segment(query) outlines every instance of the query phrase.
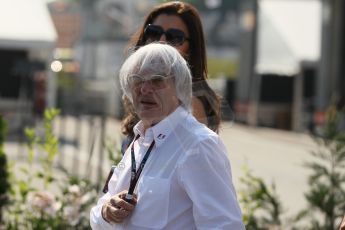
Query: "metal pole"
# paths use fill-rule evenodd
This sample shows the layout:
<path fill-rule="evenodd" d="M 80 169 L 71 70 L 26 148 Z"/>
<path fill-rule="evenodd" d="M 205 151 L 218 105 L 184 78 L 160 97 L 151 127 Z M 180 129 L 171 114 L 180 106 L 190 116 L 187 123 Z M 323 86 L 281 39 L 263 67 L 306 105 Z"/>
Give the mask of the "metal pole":
<path fill-rule="evenodd" d="M 239 74 L 236 81 L 236 103 L 235 107 L 236 111 L 236 116 L 239 121 L 247 122 L 248 120 L 247 108 L 248 104 L 252 98 L 252 96 L 250 96 L 252 88 L 252 82 L 254 74 L 254 68 L 256 64 L 256 51 L 257 29 L 257 12 L 258 4 L 257 0 L 246 0 L 241 2 L 241 26 L 240 53 L 240 57 Z"/>
<path fill-rule="evenodd" d="M 254 18 L 255 18 L 255 22 L 253 30 L 251 52 L 251 76 L 249 100 L 250 102 L 249 104 L 248 123 L 253 126 L 257 126 L 258 122 L 258 112 L 260 99 L 261 89 L 261 84 L 262 78 L 260 74 L 257 74 L 255 69 L 257 61 L 257 33 L 259 28 L 258 27 L 258 12 L 258 1 L 260 0 L 253 0 L 252 2 Z"/>
<path fill-rule="evenodd" d="M 294 82 L 293 98 L 292 109 L 292 130 L 297 131 L 301 131 L 302 126 L 302 122 L 303 102 L 303 83 L 304 79 L 303 68 L 301 68 L 301 70 L 299 74 L 295 76 L 293 80 Z"/>
<path fill-rule="evenodd" d="M 73 142 L 75 149 L 74 147 L 73 156 L 73 175 L 81 175 L 81 173 L 79 173 L 79 162 L 81 161 L 81 157 L 80 154 L 81 154 L 79 142 L 82 130 L 81 129 L 81 119 L 79 115 L 72 116 L 74 117 L 72 118 L 75 119 L 75 123 L 74 121 L 75 127 L 74 138 Z"/>
<path fill-rule="evenodd" d="M 100 144 L 99 153 L 99 158 L 98 167 L 97 174 L 98 172 L 97 181 L 97 191 L 99 190 L 104 181 L 103 180 L 103 175 L 104 151 L 103 152 L 104 148 L 105 132 L 105 128 L 106 118 L 104 114 L 101 116 L 101 120 L 100 131 L 101 132 L 99 144 Z"/>
<path fill-rule="evenodd" d="M 332 13 L 333 15 L 332 9 L 333 9 L 331 0 L 322 0 L 322 23 L 321 46 L 321 51 L 320 64 L 318 69 L 316 85 L 316 100 L 315 104 L 316 106 L 316 110 L 320 112 L 324 112 L 325 111 L 330 99 L 330 85 L 329 81 L 331 73 L 330 67 L 332 62 L 332 30 L 331 26 L 332 22 Z"/>

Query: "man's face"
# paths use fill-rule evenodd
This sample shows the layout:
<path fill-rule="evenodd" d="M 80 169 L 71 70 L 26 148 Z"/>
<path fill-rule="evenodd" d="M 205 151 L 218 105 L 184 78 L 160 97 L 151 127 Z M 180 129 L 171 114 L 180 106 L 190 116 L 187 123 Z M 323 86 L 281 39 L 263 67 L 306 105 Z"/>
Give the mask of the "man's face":
<path fill-rule="evenodd" d="M 130 84 L 133 100 L 133 104 L 136 112 L 139 117 L 144 123 L 145 127 L 147 128 L 159 122 L 171 113 L 179 106 L 179 102 L 176 93 L 175 89 L 174 80 L 171 76 L 167 76 L 152 74 L 140 74 L 130 76 Z"/>

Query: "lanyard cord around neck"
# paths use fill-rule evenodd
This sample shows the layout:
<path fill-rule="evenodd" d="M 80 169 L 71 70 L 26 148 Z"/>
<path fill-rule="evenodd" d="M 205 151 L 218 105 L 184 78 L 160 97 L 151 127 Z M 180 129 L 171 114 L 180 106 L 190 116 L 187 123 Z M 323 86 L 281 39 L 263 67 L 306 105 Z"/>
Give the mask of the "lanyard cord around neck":
<path fill-rule="evenodd" d="M 153 140 L 143 158 L 139 166 L 138 170 L 136 170 L 136 163 L 134 149 L 134 144 L 136 140 L 141 136 L 139 135 L 137 135 L 134 140 L 131 147 L 131 176 L 129 189 L 127 194 L 126 195 L 125 200 L 128 202 L 130 202 L 133 197 L 133 193 L 141 173 L 152 150 L 155 144 L 155 141 Z"/>

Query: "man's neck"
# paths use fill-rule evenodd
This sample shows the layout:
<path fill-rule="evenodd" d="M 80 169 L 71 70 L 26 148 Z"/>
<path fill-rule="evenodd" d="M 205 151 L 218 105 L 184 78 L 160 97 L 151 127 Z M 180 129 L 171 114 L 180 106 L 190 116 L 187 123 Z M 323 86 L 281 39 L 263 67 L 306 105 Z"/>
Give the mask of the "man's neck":
<path fill-rule="evenodd" d="M 159 121 L 156 122 L 152 121 L 145 121 L 147 122 L 143 121 L 144 132 L 145 134 L 146 130 L 152 127 L 158 123 Z"/>

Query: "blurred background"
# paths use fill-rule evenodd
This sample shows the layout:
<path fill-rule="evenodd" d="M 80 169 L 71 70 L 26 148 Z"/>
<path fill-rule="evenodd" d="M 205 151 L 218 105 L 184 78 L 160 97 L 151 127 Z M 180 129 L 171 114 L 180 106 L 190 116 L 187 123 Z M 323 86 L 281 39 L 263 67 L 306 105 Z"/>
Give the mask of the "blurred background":
<path fill-rule="evenodd" d="M 244 162 L 243 156 L 252 159 L 252 166 L 259 171 L 258 175 L 269 178 L 273 175 L 283 178 L 280 191 L 285 196 L 284 201 L 291 204 L 297 200 L 302 205 L 302 190 L 306 189 L 306 173 L 298 169 L 296 165 L 314 145 L 308 138 L 309 134 L 319 134 L 319 128 L 326 122 L 326 111 L 331 104 L 341 109 L 345 104 L 345 17 L 345 1 L 341 0 L 189 0 L 200 12 L 207 42 L 208 80 L 212 88 L 223 97 L 223 126 L 220 133 L 230 153 L 236 153 L 232 158 L 235 163 Z M 125 57 L 125 50 L 128 40 L 141 24 L 146 13 L 156 4 L 165 1 L 148 0 L 0 0 L 0 112 L 7 123 L 7 152 L 16 160 L 23 155 L 24 128 L 31 125 L 41 131 L 43 113 L 46 108 L 60 108 L 60 113 L 53 126 L 59 138 L 60 148 L 59 162 L 69 166 L 71 172 L 95 179 L 99 190 L 113 159 L 106 157 L 109 145 L 104 141 L 110 139 L 110 149 L 117 151 L 121 142 L 120 121 L 124 114 L 117 73 Z M 271 153 L 280 153 L 286 168 L 269 161 L 275 158 Z M 240 174 L 240 166 L 233 163 L 235 182 Z M 300 189 L 291 193 L 291 183 Z M 263 155 L 249 155 L 261 150 Z M 242 140 L 253 140 L 249 144 Z M 18 152 L 17 156 L 13 156 L 12 152 Z M 98 170 L 90 170 L 93 165 Z"/>
<path fill-rule="evenodd" d="M 314 132 L 316 126 L 323 123 L 325 109 L 332 100 L 344 106 L 344 47 L 343 43 L 344 26 L 342 22 L 344 12 L 344 2 L 333 0 L 227 0 L 190 0 L 200 10 L 207 40 L 207 48 L 210 83 L 215 90 L 222 95 L 227 105 L 234 111 L 236 121 L 254 126 L 262 126 L 303 132 L 308 131 Z M 35 0 L 25 1 L 1 1 L 0 52 L 1 73 L 0 96 L 0 110 L 9 118 L 11 130 L 19 129 L 34 116 L 40 116 L 45 107 L 60 107 L 63 114 L 92 114 L 112 116 L 119 119 L 123 116 L 120 91 L 116 73 L 124 59 L 124 50 L 129 38 L 140 25 L 145 14 L 156 4 L 162 1 L 146 0 L 135 1 L 105 0 L 75 0 L 43 1 Z"/>
<path fill-rule="evenodd" d="M 190 2 L 200 10 L 207 40 L 207 47 L 210 84 L 224 99 L 226 105 L 234 112 L 236 121 L 254 126 L 263 126 L 296 131 L 315 131 L 315 126 L 323 124 L 325 107 L 333 100 L 344 106 L 344 58 L 343 25 L 344 2 L 334 0 L 227 0 L 195 0 Z M 40 116 L 45 107 L 60 107 L 63 114 L 100 114 L 112 116 L 119 119 L 123 116 L 121 94 L 117 80 L 117 72 L 124 58 L 124 49 L 130 37 L 139 26 L 145 14 L 160 1 L 148 0 L 139 1 L 103 0 L 94 0 L 22 1 L 18 0 L 1 2 L 0 47 L 1 76 L 0 83 L 0 111 L 6 113 L 10 121 L 11 130 L 19 129 L 26 122 L 35 116 Z M 224 119 L 235 117 L 225 113 Z"/>

